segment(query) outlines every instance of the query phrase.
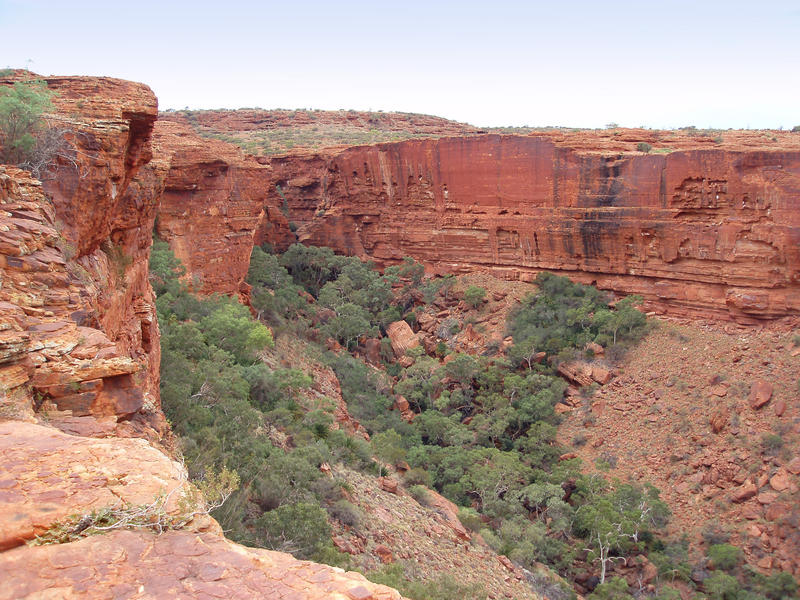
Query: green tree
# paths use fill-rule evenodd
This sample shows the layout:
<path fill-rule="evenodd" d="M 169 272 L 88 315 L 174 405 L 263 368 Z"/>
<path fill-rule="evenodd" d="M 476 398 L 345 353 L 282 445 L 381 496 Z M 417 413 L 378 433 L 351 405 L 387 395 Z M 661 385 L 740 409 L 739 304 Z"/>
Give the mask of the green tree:
<path fill-rule="evenodd" d="M 624 561 L 627 553 L 636 548 L 645 533 L 651 529 L 660 527 L 665 524 L 669 514 L 668 508 L 659 498 L 658 491 L 652 485 L 647 485 L 643 488 L 628 484 L 618 485 L 611 493 L 604 492 L 604 485 L 601 478 L 594 477 L 584 481 L 589 487 L 580 494 L 585 496 L 586 501 L 576 512 L 575 528 L 578 534 L 588 538 L 591 546 L 590 557 L 599 561 L 601 570 L 599 583 L 604 583 L 608 565 L 615 560 Z"/>
<path fill-rule="evenodd" d="M 13 86 L 0 88 L 0 162 L 25 167 L 33 161 L 37 145 L 37 138 L 47 129 L 42 115 L 53 110 L 51 99 L 52 95 L 44 81 L 28 81 L 26 82 L 16 82 Z"/>
<path fill-rule="evenodd" d="M 464 300 L 471 308 L 478 308 L 484 301 L 486 295 L 486 291 L 484 288 L 477 286 L 468 286 L 464 293 Z"/>
<path fill-rule="evenodd" d="M 708 555 L 716 568 L 729 571 L 735 568 L 740 562 L 742 555 L 742 551 L 738 548 L 730 544 L 713 544 L 708 551 Z"/>

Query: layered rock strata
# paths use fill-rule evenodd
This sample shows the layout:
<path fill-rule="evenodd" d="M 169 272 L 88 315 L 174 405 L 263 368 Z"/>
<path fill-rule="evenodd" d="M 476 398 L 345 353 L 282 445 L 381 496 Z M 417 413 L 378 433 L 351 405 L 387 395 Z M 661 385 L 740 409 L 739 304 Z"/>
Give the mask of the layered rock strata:
<path fill-rule="evenodd" d="M 293 240 L 282 227 L 285 213 L 303 243 L 323 245 L 388 266 L 409 255 L 425 263 L 430 271 L 439 273 L 484 270 L 509 279 L 531 280 L 541 270 L 555 271 L 621 294 L 642 293 L 652 310 L 748 321 L 778 317 L 800 309 L 800 135 L 775 132 L 771 139 L 756 132 L 725 132 L 724 141 L 682 132 L 623 131 L 619 132 L 555 132 L 526 135 L 481 135 L 417 140 L 316 151 L 300 149 L 289 154 L 253 160 L 264 167 L 250 183 L 259 190 L 240 201 L 206 194 L 197 202 L 190 193 L 164 194 L 160 227 L 166 237 L 185 238 L 173 245 L 204 281 L 204 289 L 233 293 L 246 275 L 247 239 L 283 248 Z M 229 234 L 231 219 L 219 215 L 228 205 L 248 215 L 236 223 L 243 243 L 227 247 L 225 272 L 208 266 L 220 253 L 202 248 Z M 207 161 L 203 152 L 194 158 L 187 140 L 184 165 L 175 165 L 171 176 L 177 181 Z M 182 230 L 200 226 L 184 224 L 179 215 L 195 216 L 192 205 L 201 215 L 203 235 L 185 236 Z M 636 151 L 639 142 L 671 146 L 650 154 Z M 254 207 L 244 208 L 248 197 L 263 196 L 263 215 Z"/>
<path fill-rule="evenodd" d="M 150 136 L 157 113 L 156 98 L 145 85 L 104 78 L 51 78 L 45 79 L 54 96 L 57 112 L 47 117 L 51 127 L 60 131 L 63 142 L 54 164 L 36 181 L 25 172 L 9 167 L 0 167 L 0 220 L 3 232 L 0 254 L 0 308 L 3 318 L 0 364 L 0 384 L 5 392 L 3 410 L 8 413 L 47 410 L 68 429 L 109 434 L 117 422 L 134 420 L 134 431 L 126 424 L 126 434 L 148 435 L 155 440 L 163 435 L 165 425 L 158 398 L 159 343 L 154 298 L 148 280 L 148 261 L 156 201 L 161 192 L 155 171 L 141 172 L 151 156 Z"/>
<path fill-rule="evenodd" d="M 158 155 L 169 161 L 170 166 L 165 178 L 160 204 L 157 234 L 168 242 L 178 258 L 182 260 L 189 273 L 189 282 L 199 291 L 206 293 L 215 292 L 246 297 L 249 291 L 244 281 L 256 233 L 283 248 L 295 240 L 284 212 L 289 213 L 285 201 L 278 195 L 268 196 L 271 167 L 245 155 L 235 146 L 214 140 L 197 137 L 189 126 L 174 122 L 159 122 L 156 127 L 155 143 Z"/>
<path fill-rule="evenodd" d="M 484 269 L 511 279 L 531 279 L 540 270 L 559 272 L 616 292 L 642 294 L 655 309 L 747 319 L 779 316 L 800 311 L 800 151 L 689 150 L 655 155 L 582 153 L 544 136 L 485 136 L 414 141 L 355 148 L 331 156 L 321 170 L 307 174 L 305 157 L 298 161 L 298 174 L 306 177 L 297 193 L 285 178 L 291 210 L 296 211 L 301 241 L 389 264 L 411 255 L 439 273 Z M 307 208 L 316 201 L 313 217 Z"/>

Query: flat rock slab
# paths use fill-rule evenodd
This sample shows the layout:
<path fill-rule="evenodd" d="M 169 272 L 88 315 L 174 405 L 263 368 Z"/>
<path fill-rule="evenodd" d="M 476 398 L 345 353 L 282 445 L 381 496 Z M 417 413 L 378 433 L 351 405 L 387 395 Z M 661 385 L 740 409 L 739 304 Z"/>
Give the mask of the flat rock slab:
<path fill-rule="evenodd" d="M 40 598 L 80 599 L 156 599 L 177 598 L 238 600 L 243 599 L 348 600 L 401 600 L 400 594 L 391 588 L 370 583 L 360 574 L 296 559 L 288 554 L 240 546 L 212 533 L 199 534 L 187 531 L 170 531 L 161 535 L 146 532 L 117 531 L 103 535 L 96 535 L 68 544 L 16 548 L 0 554 L 0 600 L 16 600 Z"/>
<path fill-rule="evenodd" d="M 0 422 L 0 537 L 0 550 L 17 546 L 45 531 L 54 523 L 76 513 L 84 514 L 103 507 L 152 503 L 158 496 L 187 485 L 183 467 L 141 439 L 100 439 L 72 436 L 49 427 L 16 421 Z M 180 490 L 171 495 L 167 510 L 176 512 L 178 500 L 182 494 Z"/>

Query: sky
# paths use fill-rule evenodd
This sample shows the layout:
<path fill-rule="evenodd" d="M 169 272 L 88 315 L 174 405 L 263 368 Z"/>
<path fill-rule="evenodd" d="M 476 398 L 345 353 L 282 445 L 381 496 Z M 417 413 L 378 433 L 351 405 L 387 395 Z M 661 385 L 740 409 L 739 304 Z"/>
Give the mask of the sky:
<path fill-rule="evenodd" d="M 702 128 L 790 128 L 800 123 L 800 0 L 561 0 L 517 2 L 498 0 L 448 2 L 432 0 L 368 1 L 170 1 L 0 0 L 0 67 L 27 68 L 43 75 L 103 75 L 144 82 L 157 93 L 160 109 L 248 107 L 377 110 L 432 114 L 481 126 L 549 126 L 602 127 L 608 124 L 669 128 L 692 125 Z"/>

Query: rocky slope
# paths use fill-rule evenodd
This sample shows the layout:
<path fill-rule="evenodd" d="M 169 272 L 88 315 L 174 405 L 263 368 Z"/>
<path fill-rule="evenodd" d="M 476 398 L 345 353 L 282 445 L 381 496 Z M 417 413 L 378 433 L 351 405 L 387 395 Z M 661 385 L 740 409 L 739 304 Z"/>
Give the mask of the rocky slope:
<path fill-rule="evenodd" d="M 797 402 L 800 379 L 800 348 L 792 342 L 800 324 L 796 318 L 775 322 L 764 328 L 738 327 L 731 324 L 662 321 L 627 358 L 613 381 L 593 394 L 574 397 L 559 434 L 563 444 L 573 445 L 589 470 L 603 468 L 613 477 L 651 482 L 659 488 L 674 513 L 672 521 L 675 534 L 687 534 L 695 551 L 703 548 L 703 532 L 721 531 L 746 552 L 747 561 L 765 572 L 783 570 L 800 576 L 800 535 L 797 528 L 800 487 L 800 413 Z"/>
<path fill-rule="evenodd" d="M 276 206 L 287 216 L 301 241 L 389 264 L 411 255 L 435 272 L 467 272 L 479 268 L 509 279 L 529 279 L 540 270 L 556 271 L 616 292 L 643 294 L 653 311 L 731 318 L 744 322 L 790 314 L 800 309 L 800 135 L 782 132 L 724 132 L 706 136 L 690 131 L 615 130 L 611 131 L 551 131 L 520 135 L 481 135 L 405 141 L 339 149 L 301 150 L 256 161 L 265 164 L 253 194 L 266 198 L 241 225 L 244 240 L 252 231 L 255 243 L 269 242 L 282 249 L 289 240 Z M 245 243 L 240 252 L 230 255 L 231 270 L 216 279 L 213 290 L 231 293 L 244 278 Z M 203 278 L 207 269 L 202 242 L 186 245 L 189 260 Z M 166 236 L 177 235 L 182 226 L 173 217 L 160 226 Z M 166 215 L 178 214 L 167 194 L 161 204 Z M 205 215 L 219 214 L 225 202 L 206 207 Z M 652 146 L 652 153 L 637 152 L 640 142 Z M 186 172 L 194 168 L 187 153 Z"/>

